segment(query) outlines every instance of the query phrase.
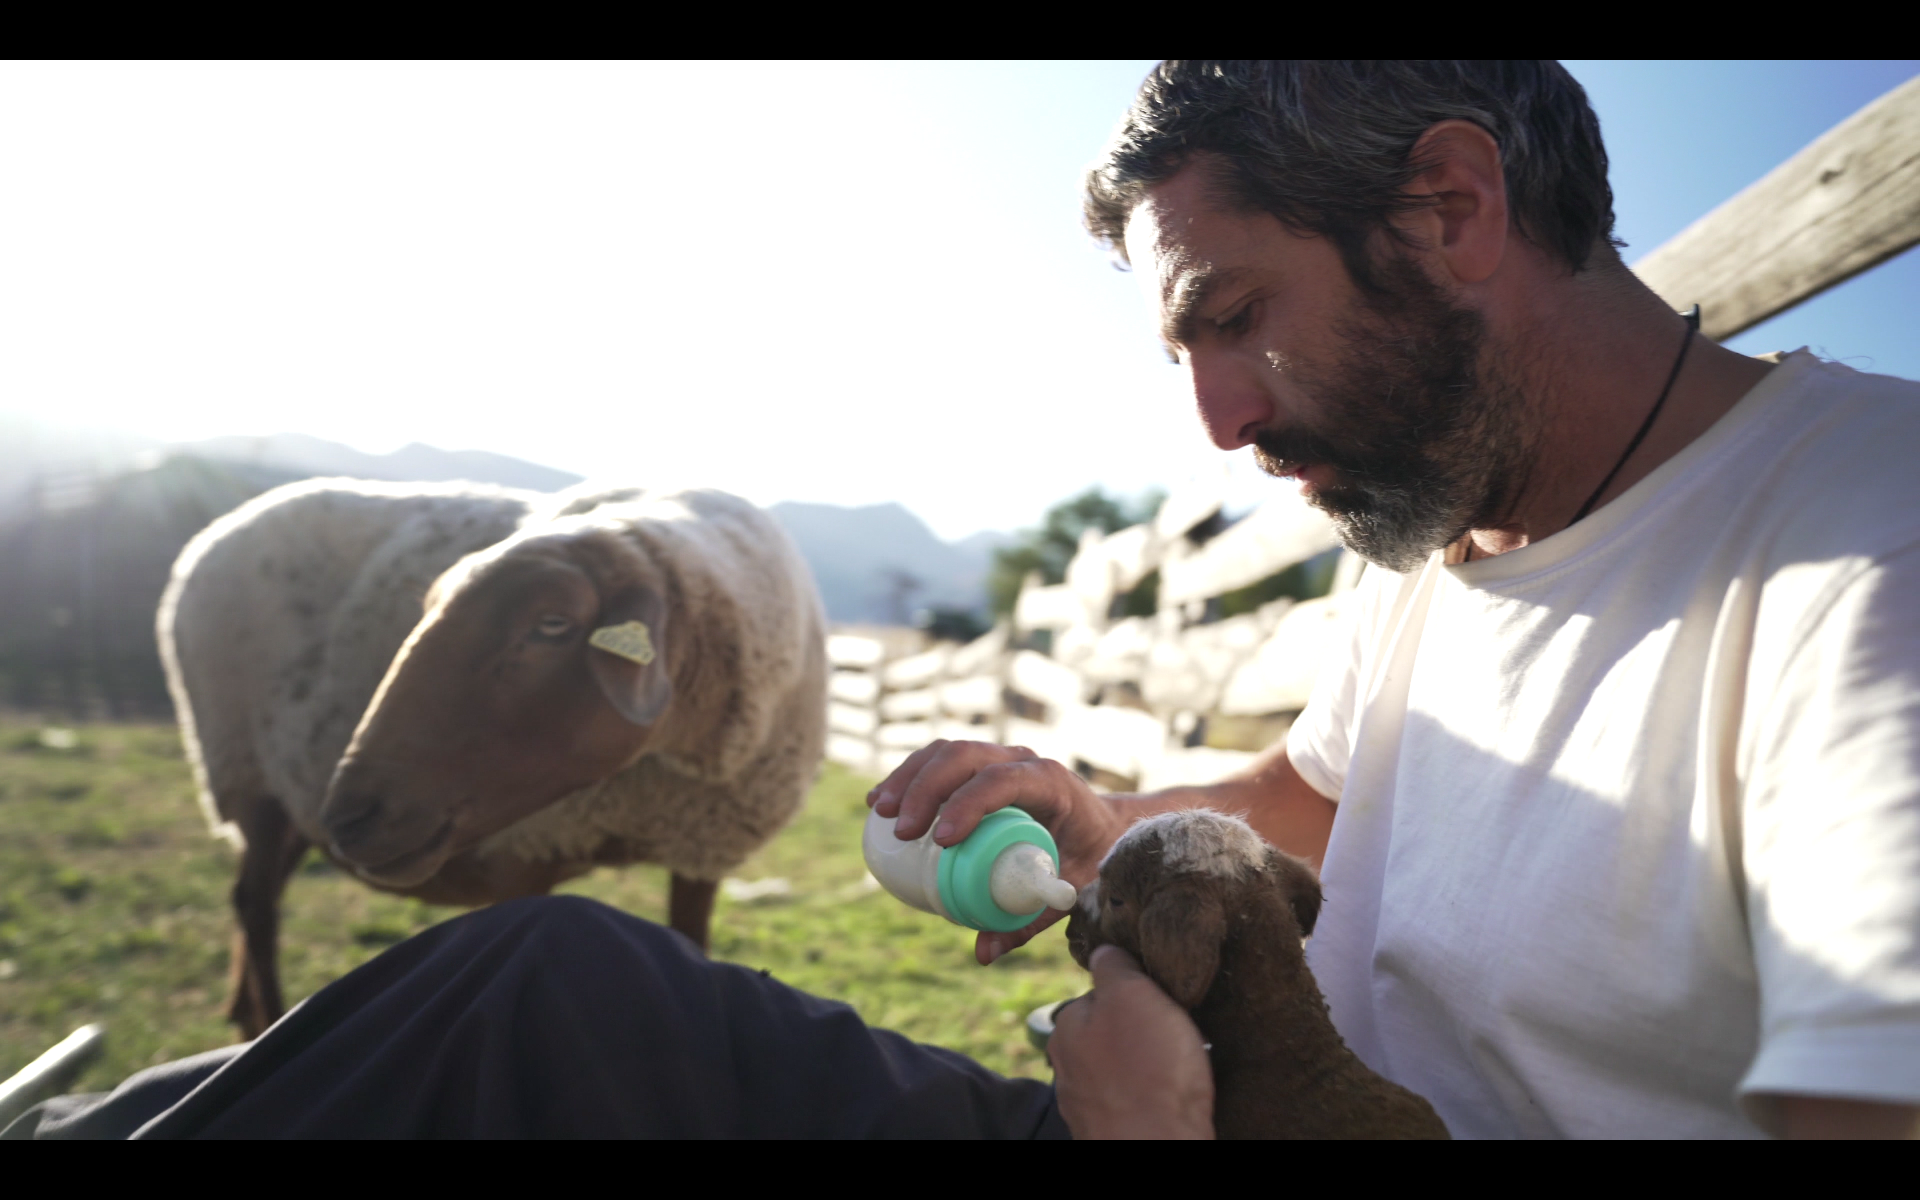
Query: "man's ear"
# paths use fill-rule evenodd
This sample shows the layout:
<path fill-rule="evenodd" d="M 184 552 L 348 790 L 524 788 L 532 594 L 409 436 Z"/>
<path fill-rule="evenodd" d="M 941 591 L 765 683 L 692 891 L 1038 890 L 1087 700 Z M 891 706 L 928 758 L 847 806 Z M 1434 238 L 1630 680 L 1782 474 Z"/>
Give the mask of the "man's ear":
<path fill-rule="evenodd" d="M 1266 868 L 1280 880 L 1290 908 L 1304 938 L 1312 935 L 1324 898 L 1318 878 L 1307 864 L 1275 848 L 1268 847 Z"/>
<path fill-rule="evenodd" d="M 1199 880 L 1177 880 L 1157 890 L 1140 915 L 1138 929 L 1142 966 L 1150 977 L 1180 1005 L 1191 1010 L 1204 998 L 1218 972 L 1221 949 L 1226 936 L 1226 915 L 1214 890 Z"/>
<path fill-rule="evenodd" d="M 1478 284 L 1491 277 L 1502 261 L 1510 238 L 1508 195 L 1499 144 L 1490 132 L 1470 121 L 1456 118 L 1438 122 L 1423 133 L 1409 153 L 1409 161 L 1424 165 L 1407 190 L 1431 202 L 1400 217 L 1399 223 L 1431 246 L 1457 283 Z"/>
<path fill-rule="evenodd" d="M 667 607 L 659 593 L 648 587 L 639 586 L 622 590 L 603 603 L 597 626 L 589 636 L 589 667 L 602 694 L 624 718 L 635 725 L 650 726 L 658 720 L 671 698 L 672 689 L 666 661 Z"/>

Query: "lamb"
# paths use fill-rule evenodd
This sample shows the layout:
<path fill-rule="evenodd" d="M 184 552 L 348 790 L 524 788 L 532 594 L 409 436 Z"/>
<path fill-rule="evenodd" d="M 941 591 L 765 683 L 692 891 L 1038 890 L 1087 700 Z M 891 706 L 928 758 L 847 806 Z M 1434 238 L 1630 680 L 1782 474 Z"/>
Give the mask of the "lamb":
<path fill-rule="evenodd" d="M 671 869 L 669 924 L 705 947 L 716 882 L 774 835 L 798 809 L 824 755 L 826 666 L 822 607 L 805 563 L 772 518 L 741 499 L 716 491 L 574 490 L 554 496 L 472 485 L 398 485 L 322 479 L 277 488 L 212 524 L 181 552 L 157 617 L 162 656 L 203 807 L 216 832 L 241 845 L 229 1018 L 251 1038 L 284 1012 L 276 965 L 279 896 L 311 845 L 378 889 L 442 904 L 477 905 L 543 892 L 598 865 L 653 861 Z"/>
<path fill-rule="evenodd" d="M 1426 1100 L 1370 1071 L 1344 1043 L 1330 1021 L 1327 1006 L 1305 962 L 1302 940 L 1312 932 L 1322 901 L 1318 880 L 1306 865 L 1269 846 L 1242 820 L 1197 808 L 1164 814 L 1135 823 L 1116 843 L 1073 912 L 1067 933 L 1071 954 L 1084 968 L 1093 949 L 1110 942 L 1132 953 L 1155 982 L 1190 1013 L 1211 1049 L 1217 1135 L 1233 1139 L 1446 1139 L 1450 1134 Z"/>

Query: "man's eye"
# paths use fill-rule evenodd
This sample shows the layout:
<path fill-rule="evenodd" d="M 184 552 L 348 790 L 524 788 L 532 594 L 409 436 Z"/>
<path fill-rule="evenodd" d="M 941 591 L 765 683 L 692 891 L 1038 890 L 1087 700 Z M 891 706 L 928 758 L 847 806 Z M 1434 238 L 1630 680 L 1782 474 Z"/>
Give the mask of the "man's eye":
<path fill-rule="evenodd" d="M 1236 334 L 1244 332 L 1250 327 L 1253 306 L 1249 304 L 1241 308 L 1229 317 L 1216 322 L 1216 327 L 1219 332 L 1229 334 Z"/>
<path fill-rule="evenodd" d="M 573 628 L 573 622 L 568 618 L 555 614 L 549 614 L 542 617 L 536 626 L 535 633 L 544 639 L 557 639 L 565 636 Z"/>

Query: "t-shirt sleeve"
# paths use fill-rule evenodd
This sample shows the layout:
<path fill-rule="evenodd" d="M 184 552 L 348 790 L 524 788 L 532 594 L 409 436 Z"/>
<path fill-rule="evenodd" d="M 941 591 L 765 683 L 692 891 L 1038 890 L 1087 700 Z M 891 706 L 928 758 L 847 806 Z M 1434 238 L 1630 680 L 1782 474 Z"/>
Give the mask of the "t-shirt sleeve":
<path fill-rule="evenodd" d="M 1738 1091 L 1746 1114 L 1764 1129 L 1779 1132 L 1774 1093 L 1920 1103 L 1920 547 L 1866 566 L 1837 586 L 1830 602 L 1786 660 L 1772 695 L 1746 741 L 1755 749 L 1741 798 L 1748 913 L 1761 999 L 1760 1049 Z"/>
<path fill-rule="evenodd" d="M 1370 567 L 1362 575 L 1357 587 L 1339 599 L 1350 610 L 1343 614 L 1343 636 L 1331 640 L 1317 675 L 1308 704 L 1287 732 L 1287 756 L 1296 770 L 1318 793 L 1337 802 L 1343 789 L 1349 762 L 1365 654 L 1375 623 L 1371 616 L 1380 605 L 1380 589 L 1387 580 L 1398 582 L 1399 577 Z"/>

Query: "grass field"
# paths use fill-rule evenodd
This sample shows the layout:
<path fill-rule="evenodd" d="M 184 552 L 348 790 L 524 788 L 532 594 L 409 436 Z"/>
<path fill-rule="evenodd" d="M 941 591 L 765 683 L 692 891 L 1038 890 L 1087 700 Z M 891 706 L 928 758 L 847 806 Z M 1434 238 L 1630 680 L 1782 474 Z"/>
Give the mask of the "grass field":
<path fill-rule="evenodd" d="M 167 725 L 103 724 L 56 731 L 18 719 L 0 721 L 0 1079 L 82 1024 L 101 1021 L 107 1028 L 106 1052 L 75 1085 L 77 1090 L 100 1090 L 145 1066 L 228 1043 L 232 1035 L 222 1018 L 232 919 L 226 900 L 236 853 L 205 830 L 175 730 Z M 857 849 L 867 781 L 830 766 L 797 821 L 740 871 L 717 905 L 714 956 L 764 969 L 798 988 L 849 1002 L 870 1022 L 961 1051 L 1003 1073 L 1046 1077 L 1047 1066 L 1025 1041 L 1022 1018 L 1032 1007 L 1085 990 L 1085 977 L 1067 955 L 1059 927 L 987 969 L 972 962 L 972 933 L 907 908 L 873 886 Z M 373 892 L 312 854 L 289 888 L 284 907 L 281 963 L 290 1004 L 401 940 L 459 912 Z M 656 867 L 598 871 L 563 888 L 652 919 L 664 919 L 666 878 Z"/>

